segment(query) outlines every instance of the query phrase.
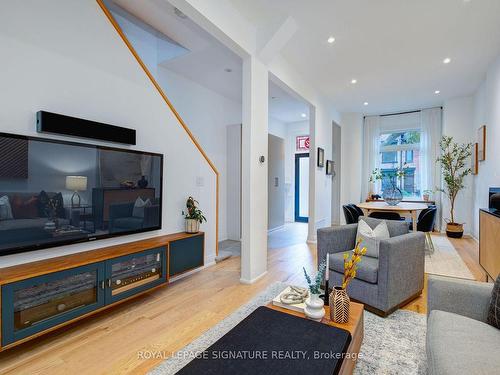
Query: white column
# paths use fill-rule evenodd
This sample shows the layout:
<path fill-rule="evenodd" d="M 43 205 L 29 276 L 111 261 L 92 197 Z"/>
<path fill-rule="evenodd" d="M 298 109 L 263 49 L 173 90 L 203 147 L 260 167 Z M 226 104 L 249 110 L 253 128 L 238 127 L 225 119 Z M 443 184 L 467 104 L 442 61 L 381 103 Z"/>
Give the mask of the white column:
<path fill-rule="evenodd" d="M 268 70 L 262 63 L 253 56 L 248 56 L 243 63 L 242 142 L 242 234 L 241 283 L 253 283 L 267 272 L 267 223 L 268 201 L 268 166 L 267 162 L 268 152 Z M 263 163 L 258 159 L 262 156 L 266 159 Z"/>
<path fill-rule="evenodd" d="M 309 105 L 309 130 L 310 144 L 309 163 L 310 161 L 309 170 L 309 204 L 308 227 L 307 243 L 316 243 L 316 210 L 315 206 L 316 198 L 316 179 L 317 163 L 316 120 L 316 109 L 313 105 Z"/>

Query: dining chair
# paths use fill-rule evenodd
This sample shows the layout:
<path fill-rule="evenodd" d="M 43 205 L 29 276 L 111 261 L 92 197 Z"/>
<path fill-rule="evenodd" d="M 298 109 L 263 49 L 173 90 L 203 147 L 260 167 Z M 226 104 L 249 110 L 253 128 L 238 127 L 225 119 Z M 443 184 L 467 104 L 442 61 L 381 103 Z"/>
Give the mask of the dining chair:
<path fill-rule="evenodd" d="M 346 224 L 353 224 L 358 222 L 359 215 L 354 211 L 350 205 L 343 205 L 343 210 L 345 218 Z"/>
<path fill-rule="evenodd" d="M 417 231 L 424 232 L 426 236 L 426 248 L 428 248 L 430 253 L 434 253 L 435 249 L 432 241 L 431 232 L 433 231 L 436 219 L 437 207 L 432 205 L 426 209 L 422 210 L 419 215 L 417 221 Z M 410 230 L 412 230 L 414 226 L 410 225 Z"/>
<path fill-rule="evenodd" d="M 399 213 L 395 212 L 373 212 L 369 214 L 369 217 L 376 218 L 376 219 L 393 220 L 401 221 L 402 219 Z"/>

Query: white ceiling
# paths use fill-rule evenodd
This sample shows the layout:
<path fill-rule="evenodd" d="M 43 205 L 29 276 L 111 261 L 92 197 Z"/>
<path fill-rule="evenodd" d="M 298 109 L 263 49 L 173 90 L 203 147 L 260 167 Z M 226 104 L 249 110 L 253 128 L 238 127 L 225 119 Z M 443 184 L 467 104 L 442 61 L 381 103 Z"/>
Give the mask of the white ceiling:
<path fill-rule="evenodd" d="M 165 35 L 188 50 L 188 52 L 179 54 L 175 58 L 162 59 L 161 66 L 212 90 L 225 97 L 233 100 L 241 106 L 242 86 L 242 62 L 239 57 L 188 18 L 184 19 L 175 14 L 175 7 L 162 0 L 146 0 L 140 2 L 136 0 L 109 0 L 152 28 L 153 32 L 157 31 Z M 287 88 L 270 81 L 269 90 L 269 116 L 286 123 L 306 120 L 309 116 L 308 106 L 304 101 L 297 97 Z M 165 49 L 168 53 L 170 47 Z M 228 68 L 232 72 L 226 72 Z M 301 116 L 304 112 L 306 117 Z M 168 88 L 166 90 L 168 96 Z"/>
<path fill-rule="evenodd" d="M 188 18 L 181 18 L 175 14 L 175 7 L 163 0 L 112 0 L 112 1 L 144 22 L 167 36 L 182 46 L 188 49 L 189 53 L 164 61 L 160 65 L 170 70 L 241 104 L 242 70 L 242 59 L 218 41 Z M 225 72 L 228 68 L 232 72 Z"/>
<path fill-rule="evenodd" d="M 280 85 L 270 80 L 269 83 L 269 116 L 270 116 L 282 122 L 288 123 L 307 120 L 309 117 L 309 109 L 307 104 L 288 90 L 279 86 Z M 302 113 L 307 116 L 303 118 Z"/>
<path fill-rule="evenodd" d="M 500 51 L 500 0 L 423 0 L 413 1 L 391 0 L 317 0 L 313 1 L 295 0 L 231 0 L 234 6 L 262 32 L 273 29 L 291 15 L 299 28 L 281 52 L 282 56 L 316 87 L 331 99 L 337 110 L 370 113 L 382 113 L 438 105 L 448 98 L 473 94 L 483 79 L 488 65 Z M 333 44 L 327 44 L 327 38 L 331 35 L 337 39 Z M 447 66 L 441 62 L 447 56 L 453 60 Z M 358 79 L 356 85 L 350 83 L 352 78 Z M 434 94 L 434 90 L 441 90 L 439 95 Z"/>

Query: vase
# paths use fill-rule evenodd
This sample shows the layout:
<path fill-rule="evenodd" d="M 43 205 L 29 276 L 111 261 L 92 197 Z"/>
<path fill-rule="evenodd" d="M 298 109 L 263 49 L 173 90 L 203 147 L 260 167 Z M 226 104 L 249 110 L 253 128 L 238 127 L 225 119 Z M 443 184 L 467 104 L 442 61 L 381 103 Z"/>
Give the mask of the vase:
<path fill-rule="evenodd" d="M 185 232 L 188 233 L 198 233 L 199 231 L 200 222 L 196 219 L 185 219 Z"/>
<path fill-rule="evenodd" d="M 312 320 L 321 321 L 325 314 L 324 305 L 324 301 L 321 299 L 319 294 L 309 293 L 309 297 L 306 299 L 305 303 L 306 307 L 304 308 L 304 312 L 307 317 Z"/>
<path fill-rule="evenodd" d="M 347 323 L 349 319 L 350 303 L 350 299 L 345 289 L 341 287 L 335 286 L 332 291 L 329 298 L 330 308 L 330 318 L 333 322 L 338 323 Z"/>
<path fill-rule="evenodd" d="M 140 180 L 137 183 L 137 185 L 141 188 L 146 188 L 148 186 L 148 182 L 145 177 L 146 176 L 142 176 Z"/>
<path fill-rule="evenodd" d="M 390 187 L 386 189 L 385 189 L 383 193 L 383 198 L 386 203 L 391 206 L 395 206 L 401 202 L 403 198 L 403 195 L 400 189 L 396 187 Z"/>

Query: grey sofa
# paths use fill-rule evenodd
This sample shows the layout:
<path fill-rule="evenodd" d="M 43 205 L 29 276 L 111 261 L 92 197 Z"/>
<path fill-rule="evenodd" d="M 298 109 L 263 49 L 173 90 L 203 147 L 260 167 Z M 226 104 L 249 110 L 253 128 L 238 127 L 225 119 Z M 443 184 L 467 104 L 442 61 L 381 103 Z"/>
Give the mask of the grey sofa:
<path fill-rule="evenodd" d="M 428 367 L 428 374 L 436 375 L 485 374 L 500 374 L 500 330 L 485 323 L 487 317 L 493 284 L 436 276 L 428 276 L 428 313 L 426 346 Z"/>
<path fill-rule="evenodd" d="M 386 221 L 391 239 L 380 241 L 379 258 L 374 258 L 365 256 L 358 265 L 356 278 L 352 280 L 347 290 L 351 299 L 362 302 L 367 310 L 371 311 L 381 316 L 387 316 L 401 306 L 420 295 L 424 286 L 425 234 L 420 232 L 409 232 L 407 223 L 395 221 Z M 356 242 L 357 224 L 350 224 L 341 226 L 318 229 L 317 236 L 318 244 L 317 249 L 319 262 L 325 259 L 327 253 L 329 253 L 329 280 L 330 287 L 341 285 L 343 276 L 343 254 L 348 251 L 354 249 Z M 383 220 L 365 217 L 361 217 L 372 229 Z"/>

